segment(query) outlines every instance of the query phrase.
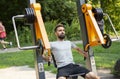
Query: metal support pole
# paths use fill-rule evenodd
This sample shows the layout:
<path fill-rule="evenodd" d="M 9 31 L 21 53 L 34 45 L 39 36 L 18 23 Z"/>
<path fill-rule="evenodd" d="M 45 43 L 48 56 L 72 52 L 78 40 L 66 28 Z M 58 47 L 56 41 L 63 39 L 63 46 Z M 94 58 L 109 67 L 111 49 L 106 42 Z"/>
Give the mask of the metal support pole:
<path fill-rule="evenodd" d="M 85 49 L 85 45 L 88 44 L 88 37 L 87 32 L 85 19 L 84 15 L 82 11 L 82 5 L 86 3 L 86 0 L 77 0 L 76 4 L 77 2 L 77 7 L 78 15 L 80 23 L 81 33 L 83 44 L 84 49 Z M 87 68 L 97 74 L 95 62 L 94 58 L 94 54 L 92 48 L 90 47 L 89 46 L 88 51 L 89 57 L 86 58 L 86 62 Z"/>
<path fill-rule="evenodd" d="M 36 49 L 34 50 L 35 54 L 34 53 L 35 58 L 34 56 L 35 62 L 35 67 L 36 75 L 36 79 L 45 79 L 45 74 L 44 69 L 43 60 L 41 54 L 43 51 L 39 51 Z M 34 44 L 35 44 L 39 41 L 36 40 L 36 34 L 34 25 L 35 24 L 31 25 L 31 27 L 33 39 Z M 36 0 L 28 0 L 29 2 L 29 8 L 31 4 L 36 3 Z"/>

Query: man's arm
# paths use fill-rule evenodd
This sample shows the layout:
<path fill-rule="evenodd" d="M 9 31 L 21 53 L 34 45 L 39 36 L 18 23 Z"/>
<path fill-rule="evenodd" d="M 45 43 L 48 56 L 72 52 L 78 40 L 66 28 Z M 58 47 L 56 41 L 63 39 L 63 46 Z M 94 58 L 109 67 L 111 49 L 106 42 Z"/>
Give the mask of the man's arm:
<path fill-rule="evenodd" d="M 84 51 L 75 44 L 72 42 L 71 43 L 71 47 L 79 52 L 79 54 L 84 55 L 82 56 L 87 57 L 88 55 L 88 53 Z"/>
<path fill-rule="evenodd" d="M 88 56 L 88 52 L 83 51 L 83 50 L 78 47 L 74 48 L 76 50 L 80 53 L 78 54 L 84 55 L 82 56 L 86 57 Z"/>

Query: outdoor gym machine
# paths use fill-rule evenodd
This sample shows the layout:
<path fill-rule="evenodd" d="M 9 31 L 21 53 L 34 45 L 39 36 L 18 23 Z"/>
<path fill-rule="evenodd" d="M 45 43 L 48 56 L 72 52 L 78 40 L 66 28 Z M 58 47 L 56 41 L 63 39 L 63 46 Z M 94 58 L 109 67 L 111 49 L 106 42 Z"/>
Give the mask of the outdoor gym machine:
<path fill-rule="evenodd" d="M 89 1 L 87 0 L 77 0 L 77 9 L 80 23 L 81 31 L 81 32 L 83 43 L 84 50 L 88 52 L 89 56 L 90 57 L 86 58 L 86 64 L 88 69 L 96 73 L 97 74 L 95 62 L 94 58 L 94 54 L 92 48 L 94 46 L 101 45 L 105 48 L 109 48 L 111 45 L 113 40 L 114 41 L 119 40 L 118 34 L 117 33 L 115 29 L 109 16 L 105 13 L 104 14 L 101 8 L 93 8 L 92 5 L 91 5 L 87 3 Z M 101 22 L 103 20 L 103 16 L 107 16 L 108 19 L 117 38 L 115 39 L 111 39 L 109 35 L 108 34 L 104 34 L 103 29 L 103 27 L 102 28 L 100 27 L 98 22 Z M 101 23 L 102 25 L 103 26 L 105 25 Z"/>
<path fill-rule="evenodd" d="M 39 3 L 35 3 L 35 0 L 31 0 L 30 3 L 30 8 L 25 8 L 25 14 L 23 15 L 17 15 L 12 17 L 13 24 L 16 38 L 18 47 L 20 50 L 24 50 L 35 49 L 35 63 L 36 73 L 37 79 L 45 79 L 45 74 L 44 69 L 42 56 L 44 49 L 48 51 L 48 53 L 49 57 L 51 53 L 50 52 L 50 46 L 47 34 L 45 28 L 42 18 L 41 13 L 41 7 Z M 26 21 L 32 28 L 32 33 L 34 41 L 34 45 L 32 46 L 21 47 L 20 44 L 17 30 L 15 20 L 20 19 L 21 19 L 21 18 L 26 20 Z M 47 63 L 50 64 L 50 62 Z"/>
<path fill-rule="evenodd" d="M 83 4 L 82 7 L 82 12 L 84 13 L 86 25 L 88 38 L 88 44 L 86 44 L 85 49 L 85 51 L 87 51 L 89 46 L 94 46 L 101 45 L 105 48 L 109 48 L 111 45 L 111 41 L 110 37 L 106 34 L 104 34 L 101 28 L 104 28 L 102 27 L 100 28 L 97 22 L 101 22 L 103 19 L 103 13 L 102 9 L 98 8 L 100 9 L 96 9 L 94 8 L 89 4 Z"/>
<path fill-rule="evenodd" d="M 30 8 L 25 8 L 25 14 L 23 15 L 17 15 L 12 17 L 13 24 L 15 32 L 15 34 L 17 42 L 18 48 L 22 50 L 33 49 L 35 49 L 35 61 L 36 59 L 35 65 L 37 77 L 37 79 L 45 79 L 45 76 L 43 62 L 42 58 L 43 50 L 48 50 L 48 54 L 50 57 L 50 48 L 49 41 L 47 35 L 42 18 L 41 13 L 41 9 L 40 4 L 36 3 L 36 1 L 34 0 L 30 0 Z M 88 69 L 96 73 L 97 75 L 95 62 L 94 58 L 94 54 L 92 48 L 92 46 L 102 45 L 104 48 L 108 48 L 110 47 L 112 42 L 109 36 L 109 35 L 103 33 L 99 27 L 97 21 L 95 20 L 102 20 L 103 18 L 103 13 L 101 9 L 94 9 L 94 12 L 92 6 L 89 4 L 85 4 L 88 2 L 85 0 L 77 0 L 77 4 L 78 14 L 80 22 L 81 31 L 84 49 L 86 51 L 88 51 L 89 55 L 90 56 L 86 58 L 86 64 Z M 33 46 L 21 47 L 20 44 L 17 32 L 15 20 L 21 18 L 26 19 L 27 23 L 32 27 L 32 32 L 34 41 L 34 45 Z"/>

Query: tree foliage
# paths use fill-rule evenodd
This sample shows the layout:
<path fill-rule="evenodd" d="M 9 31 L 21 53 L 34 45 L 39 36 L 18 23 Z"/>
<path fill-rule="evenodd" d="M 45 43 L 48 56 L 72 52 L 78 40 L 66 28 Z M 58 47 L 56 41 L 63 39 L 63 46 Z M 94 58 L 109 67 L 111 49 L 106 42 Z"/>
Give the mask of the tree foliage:
<path fill-rule="evenodd" d="M 71 24 L 72 20 L 75 19 L 76 19 L 77 15 L 76 4 L 76 0 L 38 0 L 35 2 L 39 2 L 41 5 L 42 11 L 41 9 L 42 13 L 42 17 L 43 15 L 44 22 L 55 20 L 59 21 L 57 22 L 62 22 L 66 23 Z M 24 8 L 26 8 L 28 4 L 28 0 L 1 0 L 0 5 L 0 20 L 2 20 L 4 25 L 6 26 L 7 32 L 11 32 L 9 31 L 13 30 L 12 23 L 12 19 L 11 21 L 12 16 L 20 14 L 23 14 L 24 12 Z M 92 5 L 101 7 L 105 13 L 108 13 L 113 22 L 113 23 L 118 31 L 119 29 L 120 31 L 120 21 L 119 23 L 120 17 L 119 15 L 120 11 L 120 0 L 88 0 L 92 2 Z M 109 28 L 109 24 L 106 20 L 106 24 Z"/>
<path fill-rule="evenodd" d="M 66 22 L 70 24 L 71 24 L 71 23 L 74 17 L 75 19 L 76 15 L 76 12 L 77 14 L 76 7 L 76 2 L 75 2 L 71 0 L 39 0 L 40 4 L 41 2 L 42 8 L 42 13 L 44 21 L 57 20 L 60 22 L 65 22 L 66 24 Z"/>
<path fill-rule="evenodd" d="M 108 14 L 110 17 L 113 23 L 113 24 L 118 32 L 119 29 L 120 31 L 120 21 L 119 23 L 120 18 L 119 14 L 120 12 L 120 8 L 119 10 L 120 6 L 120 0 L 92 0 L 94 5 L 97 5 L 95 6 L 99 5 L 99 7 L 103 9 L 103 12 Z M 109 27 L 111 27 L 109 21 L 108 23 L 108 19 L 105 19 L 106 30 L 110 31 L 108 30 L 112 28 Z"/>
<path fill-rule="evenodd" d="M 12 28 L 13 30 L 11 19 L 13 18 L 11 17 L 19 14 L 22 14 L 24 10 L 24 9 L 26 6 L 27 0 L 21 0 L 23 1 L 19 0 L 0 0 L 0 20 L 2 20 L 4 25 L 5 25 L 6 29 L 7 31 L 8 29 L 8 33 Z"/>
<path fill-rule="evenodd" d="M 120 0 L 109 0 L 105 1 L 107 0 L 102 0 L 101 3 L 101 7 L 103 8 L 104 12 L 108 14 L 113 22 L 117 30 L 120 30 L 120 21 L 119 23 L 120 18 L 119 14 L 120 12 L 120 8 L 119 10 L 120 6 Z M 108 2 L 107 3 L 107 1 L 108 1 Z M 106 5 L 103 5 L 104 4 Z"/>

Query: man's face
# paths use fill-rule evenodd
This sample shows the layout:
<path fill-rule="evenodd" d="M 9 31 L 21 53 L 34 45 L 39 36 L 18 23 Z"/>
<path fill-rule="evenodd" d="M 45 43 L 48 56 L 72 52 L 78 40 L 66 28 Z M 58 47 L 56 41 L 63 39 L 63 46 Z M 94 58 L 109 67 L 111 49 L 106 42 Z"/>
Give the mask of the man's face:
<path fill-rule="evenodd" d="M 65 38 L 65 31 L 64 27 L 58 27 L 55 33 L 58 38 L 62 40 L 63 39 Z"/>

